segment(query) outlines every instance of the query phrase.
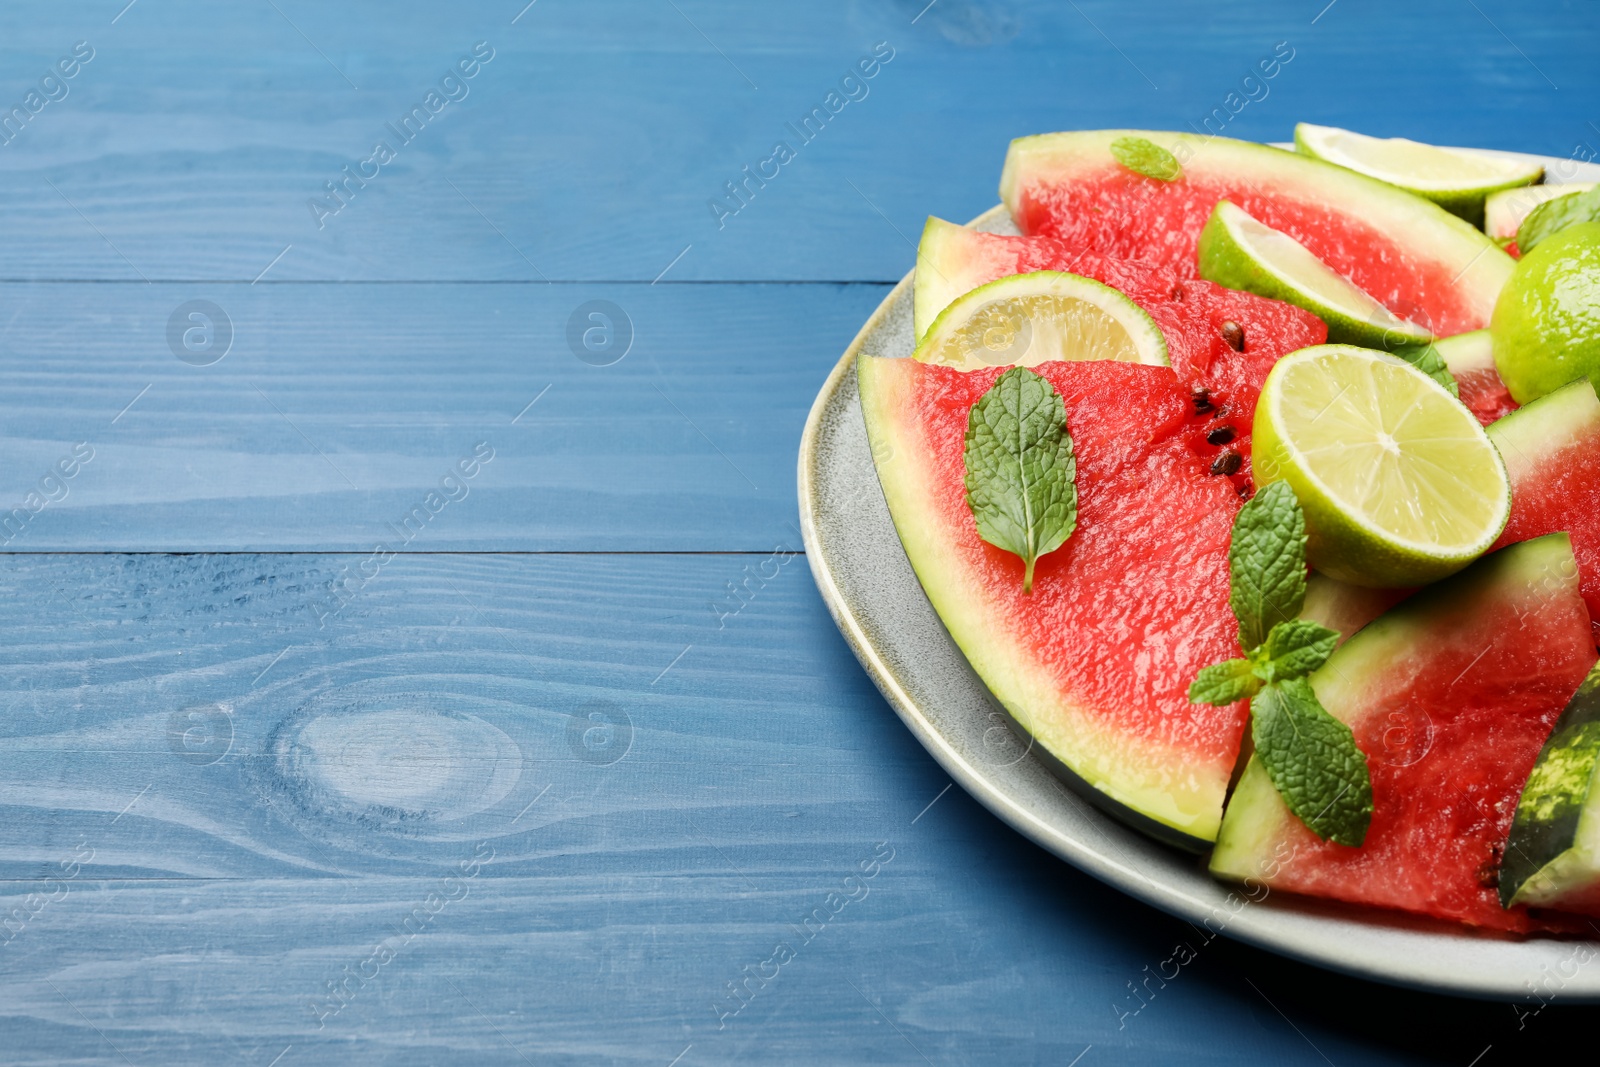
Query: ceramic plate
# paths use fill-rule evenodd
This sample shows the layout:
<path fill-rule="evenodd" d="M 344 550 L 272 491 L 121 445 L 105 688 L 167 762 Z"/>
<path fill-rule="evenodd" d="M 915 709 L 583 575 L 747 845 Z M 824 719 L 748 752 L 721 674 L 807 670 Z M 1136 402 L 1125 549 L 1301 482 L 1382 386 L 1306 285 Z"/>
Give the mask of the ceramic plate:
<path fill-rule="evenodd" d="M 1506 1000 L 1524 999 L 1534 987 L 1572 1001 L 1600 1001 L 1600 967 L 1591 963 L 1593 945 L 1546 939 L 1511 940 L 1450 926 L 1272 894 L 1256 902 L 1207 875 L 1203 860 L 1158 843 L 1113 820 L 1070 791 L 1013 735 L 1003 714 L 946 631 L 922 590 L 896 535 L 872 464 L 858 396 L 854 361 L 859 353 L 908 358 L 913 347 L 911 278 L 908 274 L 878 307 L 833 370 L 811 409 L 800 449 L 798 479 L 804 541 L 815 580 L 840 630 L 864 667 L 909 729 L 960 785 L 1007 823 L 1048 850 L 1107 883 L 1205 930 L 1359 977 L 1458 995 Z M 1552 179 L 1600 181 L 1600 167 L 1545 158 Z M 981 231 L 1016 233 L 1005 208 L 997 206 L 970 224 Z"/>

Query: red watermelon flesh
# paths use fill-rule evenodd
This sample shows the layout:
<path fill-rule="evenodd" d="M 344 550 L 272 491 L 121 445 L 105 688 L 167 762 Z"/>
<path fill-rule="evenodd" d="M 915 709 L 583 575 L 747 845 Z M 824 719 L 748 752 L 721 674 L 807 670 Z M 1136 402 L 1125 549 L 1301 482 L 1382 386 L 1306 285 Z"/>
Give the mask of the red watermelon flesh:
<path fill-rule="evenodd" d="M 1446 336 L 1486 327 L 1497 294 L 1514 262 L 1477 229 L 1425 201 L 1344 169 L 1273 148 L 1231 140 L 1147 131 L 1083 131 L 1018 139 L 1011 147 L 1000 192 L 1022 233 L 1055 237 L 1072 246 L 1109 256 L 1154 262 L 1187 276 L 1195 275 L 1197 238 L 1218 201 L 1226 198 L 1270 227 L 1288 233 L 1325 262 L 1398 315 Z M 1183 162 L 1183 175 L 1173 182 L 1148 178 L 1119 164 L 1109 148 L 1118 136 L 1141 136 L 1171 147 Z"/>
<path fill-rule="evenodd" d="M 1228 199 L 1266 225 L 1295 237 L 1336 272 L 1350 279 L 1399 316 L 1423 324 L 1444 335 L 1487 325 L 1455 296 L 1445 271 L 1422 269 L 1414 275 L 1390 237 L 1349 218 L 1333 219 L 1323 206 L 1224 180 L 1196 179 L 1163 184 L 1122 169 L 1090 180 L 1054 188 L 1035 188 L 1024 202 L 1016 223 L 1024 233 L 1051 236 L 1069 245 L 1120 258 L 1143 258 L 1189 277 L 1197 276 L 1197 239 L 1218 200 Z"/>
<path fill-rule="evenodd" d="M 1549 926 L 1523 909 L 1504 910 L 1496 892 L 1500 853 L 1525 781 L 1552 726 L 1596 659 L 1586 611 L 1574 578 L 1568 539 L 1560 533 L 1502 550 L 1385 614 L 1347 641 L 1311 680 L 1323 705 L 1351 727 L 1372 773 L 1374 811 L 1364 844 L 1356 849 L 1320 840 L 1289 812 L 1254 759 L 1233 796 L 1212 862 L 1213 872 L 1234 879 L 1251 878 L 1286 891 L 1402 910 L 1497 930 L 1524 932 Z"/>
<path fill-rule="evenodd" d="M 1489 330 L 1480 330 L 1438 340 L 1433 345 L 1457 383 L 1460 401 L 1485 425 L 1489 425 L 1518 408 L 1499 375 L 1494 361 L 1492 337 Z"/>
<path fill-rule="evenodd" d="M 1194 453 L 1187 438 L 1197 420 L 1190 392 L 1169 368 L 1108 361 L 1049 362 L 1033 367 L 1062 395 L 1076 456 L 1077 528 L 1063 547 L 1038 559 L 1032 593 L 1022 592 L 1023 561 L 980 540 L 964 491 L 964 439 L 970 410 L 1003 370 L 964 371 L 920 362 L 863 356 L 858 365 L 862 406 L 886 499 L 909 560 L 950 633 L 996 698 L 1092 799 L 1158 835 L 1195 847 L 1213 840 L 1247 716 L 1244 704 L 1218 709 L 1188 702 L 1187 686 L 1202 666 L 1240 655 L 1236 622 L 1228 606 L 1228 547 L 1232 522 L 1242 502 L 1226 478 L 1210 475 L 1210 458 Z"/>
<path fill-rule="evenodd" d="M 1021 237 L 979 232 L 931 218 L 918 251 L 918 299 L 931 303 L 922 313 L 928 318 L 942 310 L 942 302 L 1001 277 L 1044 270 L 1069 272 L 1097 280 L 1124 293 L 1150 315 L 1166 338 L 1171 366 L 1192 390 L 1205 390 L 1202 412 L 1211 418 L 1195 427 L 1196 442 L 1224 426 L 1235 435 L 1228 447 L 1240 454 L 1244 464 L 1232 478 L 1240 488 L 1249 483 L 1249 439 L 1258 392 L 1276 360 L 1288 352 L 1326 341 L 1326 325 L 1311 313 L 1295 306 L 1182 275 L 1166 266 L 1088 252 L 1051 237 Z M 1223 326 L 1230 322 L 1239 327 L 1243 348 L 1238 352 L 1226 341 Z"/>
<path fill-rule="evenodd" d="M 1454 375 L 1462 403 L 1486 426 L 1495 422 L 1519 408 L 1499 375 L 1493 368 L 1468 371 Z"/>
<path fill-rule="evenodd" d="M 1580 380 L 1534 401 L 1490 426 L 1488 432 L 1506 463 L 1512 491 L 1512 513 L 1497 546 L 1524 541 L 1556 531 L 1566 531 L 1571 539 L 1581 587 L 1600 643 L 1600 400 L 1588 380 Z"/>

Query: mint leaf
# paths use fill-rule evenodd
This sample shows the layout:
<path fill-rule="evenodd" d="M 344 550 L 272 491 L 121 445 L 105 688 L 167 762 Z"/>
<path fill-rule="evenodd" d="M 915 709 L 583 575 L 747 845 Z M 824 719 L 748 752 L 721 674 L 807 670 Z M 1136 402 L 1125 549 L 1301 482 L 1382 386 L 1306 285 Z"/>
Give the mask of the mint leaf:
<path fill-rule="evenodd" d="M 1545 202 L 1535 207 L 1520 224 L 1516 236 L 1516 242 L 1522 255 L 1526 255 L 1541 241 L 1569 226 L 1588 221 L 1600 221 L 1600 186 L 1588 191 L 1568 194 Z"/>
<path fill-rule="evenodd" d="M 1306 679 L 1293 679 L 1265 687 L 1252 701 L 1254 743 L 1257 757 L 1290 810 L 1319 837 L 1354 848 L 1362 843 L 1370 823 L 1373 806 L 1371 781 L 1365 755 L 1356 747 L 1352 731 L 1323 708 Z"/>
<path fill-rule="evenodd" d="M 1270 683 L 1305 677 L 1324 664 L 1337 646 L 1341 633 L 1309 620 L 1296 619 L 1274 625 L 1268 635 L 1266 642 L 1252 653 L 1253 669 L 1262 682 Z"/>
<path fill-rule="evenodd" d="M 967 500 L 982 540 L 1021 557 L 1025 562 L 1024 593 L 1031 591 L 1036 558 L 1061 546 L 1076 528 L 1075 459 L 1062 399 L 1048 381 L 1026 368 L 1016 367 L 1005 371 L 970 410 L 964 450 Z"/>
<path fill-rule="evenodd" d="M 1235 659 L 1203 668 L 1192 682 L 1188 692 L 1189 702 L 1225 706 L 1252 697 L 1262 688 L 1262 682 L 1255 672 L 1253 663 L 1247 659 Z"/>
<path fill-rule="evenodd" d="M 1296 618 L 1302 609 L 1306 590 L 1305 525 L 1303 512 L 1293 491 L 1286 482 L 1278 481 L 1266 485 L 1241 509 L 1234 522 L 1229 551 L 1230 579 L 1230 606 L 1239 622 L 1241 646 L 1250 650 L 1263 643 L 1273 625 Z"/>
<path fill-rule="evenodd" d="M 1430 344 L 1401 346 L 1391 351 L 1393 354 L 1404 360 L 1441 384 L 1454 396 L 1459 398 L 1459 387 L 1442 356 L 1434 346 Z"/>
<path fill-rule="evenodd" d="M 1110 149 L 1113 156 L 1125 167 L 1144 176 L 1165 182 L 1172 182 L 1182 176 L 1181 166 L 1172 153 L 1150 141 L 1139 137 L 1121 137 L 1111 142 Z"/>

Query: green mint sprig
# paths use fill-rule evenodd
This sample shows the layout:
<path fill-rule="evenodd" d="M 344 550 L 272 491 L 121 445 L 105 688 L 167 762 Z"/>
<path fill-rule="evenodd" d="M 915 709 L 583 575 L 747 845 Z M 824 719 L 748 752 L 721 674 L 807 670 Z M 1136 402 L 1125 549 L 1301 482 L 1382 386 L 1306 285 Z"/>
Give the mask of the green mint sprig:
<path fill-rule="evenodd" d="M 1251 699 L 1252 735 L 1257 757 L 1290 810 L 1320 838 L 1355 847 L 1364 840 L 1373 810 L 1370 771 L 1349 727 L 1331 715 L 1320 703 L 1307 677 L 1327 661 L 1337 645 L 1340 633 L 1309 620 L 1298 619 L 1306 594 L 1305 522 L 1301 507 L 1288 483 L 1279 481 L 1263 487 L 1235 518 L 1230 547 L 1230 605 L 1239 623 L 1240 644 L 1248 650 L 1245 657 L 1202 668 L 1189 689 L 1190 702 L 1224 706 L 1242 699 Z"/>
<path fill-rule="evenodd" d="M 1516 236 L 1516 242 L 1522 255 L 1526 255 L 1540 242 L 1567 227 L 1583 222 L 1600 221 L 1600 185 L 1593 189 L 1578 193 L 1570 193 L 1539 204 L 1520 223 Z"/>
<path fill-rule="evenodd" d="M 1075 458 L 1062 398 L 1048 381 L 1027 368 L 1015 367 L 1004 372 L 970 410 L 964 452 L 966 499 L 982 540 L 1021 557 L 1025 565 L 1023 592 L 1031 592 L 1036 559 L 1064 544 L 1076 527 Z"/>
<path fill-rule="evenodd" d="M 1110 144 L 1111 154 L 1126 168 L 1147 177 L 1165 182 L 1175 181 L 1182 176 L 1182 168 L 1175 156 L 1164 148 L 1144 138 L 1136 137 L 1119 137 Z"/>

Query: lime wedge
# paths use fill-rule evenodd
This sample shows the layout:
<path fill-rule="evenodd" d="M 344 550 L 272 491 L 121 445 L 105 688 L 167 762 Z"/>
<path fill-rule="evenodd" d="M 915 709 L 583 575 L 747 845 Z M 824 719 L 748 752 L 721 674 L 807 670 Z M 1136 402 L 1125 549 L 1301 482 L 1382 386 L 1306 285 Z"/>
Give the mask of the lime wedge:
<path fill-rule="evenodd" d="M 1245 290 L 1300 306 L 1325 320 L 1331 341 L 1385 349 L 1428 342 L 1433 337 L 1428 330 L 1393 314 L 1377 300 L 1328 266 L 1291 236 L 1265 225 L 1226 199 L 1217 203 L 1198 241 L 1198 261 L 1200 277 L 1231 288 Z"/>
<path fill-rule="evenodd" d="M 961 295 L 938 315 L 913 355 L 917 360 L 970 370 L 993 366 L 1030 366 L 1049 361 L 1102 360 L 1168 365 L 1166 339 L 1149 315 L 1121 293 L 1097 281 L 1068 273 L 1044 271 L 1004 277 Z"/>
<path fill-rule="evenodd" d="M 1375 138 L 1339 128 L 1300 123 L 1295 127 L 1295 144 L 1299 152 L 1386 182 L 1430 200 L 1474 224 L 1483 219 L 1485 199 L 1492 192 L 1537 183 L 1543 176 L 1542 164 L 1456 149 L 1447 149 L 1402 138 Z"/>
<path fill-rule="evenodd" d="M 1475 417 L 1434 380 L 1393 355 L 1345 345 L 1326 345 L 1303 349 L 1283 357 L 1268 376 L 1255 413 L 1253 441 L 1256 484 L 1287 480 L 1306 511 L 1309 562 L 1318 570 L 1341 581 L 1372 587 L 1408 587 L 1435 581 L 1462 568 L 1486 551 L 1499 535 L 1509 516 L 1510 490 L 1504 463 Z"/>
<path fill-rule="evenodd" d="M 1534 209 L 1541 204 L 1568 194 L 1587 191 L 1595 187 L 1595 183 L 1584 182 L 1566 184 L 1536 185 L 1500 191 L 1490 194 L 1485 203 L 1484 232 L 1501 243 L 1514 239 L 1521 224 Z"/>

